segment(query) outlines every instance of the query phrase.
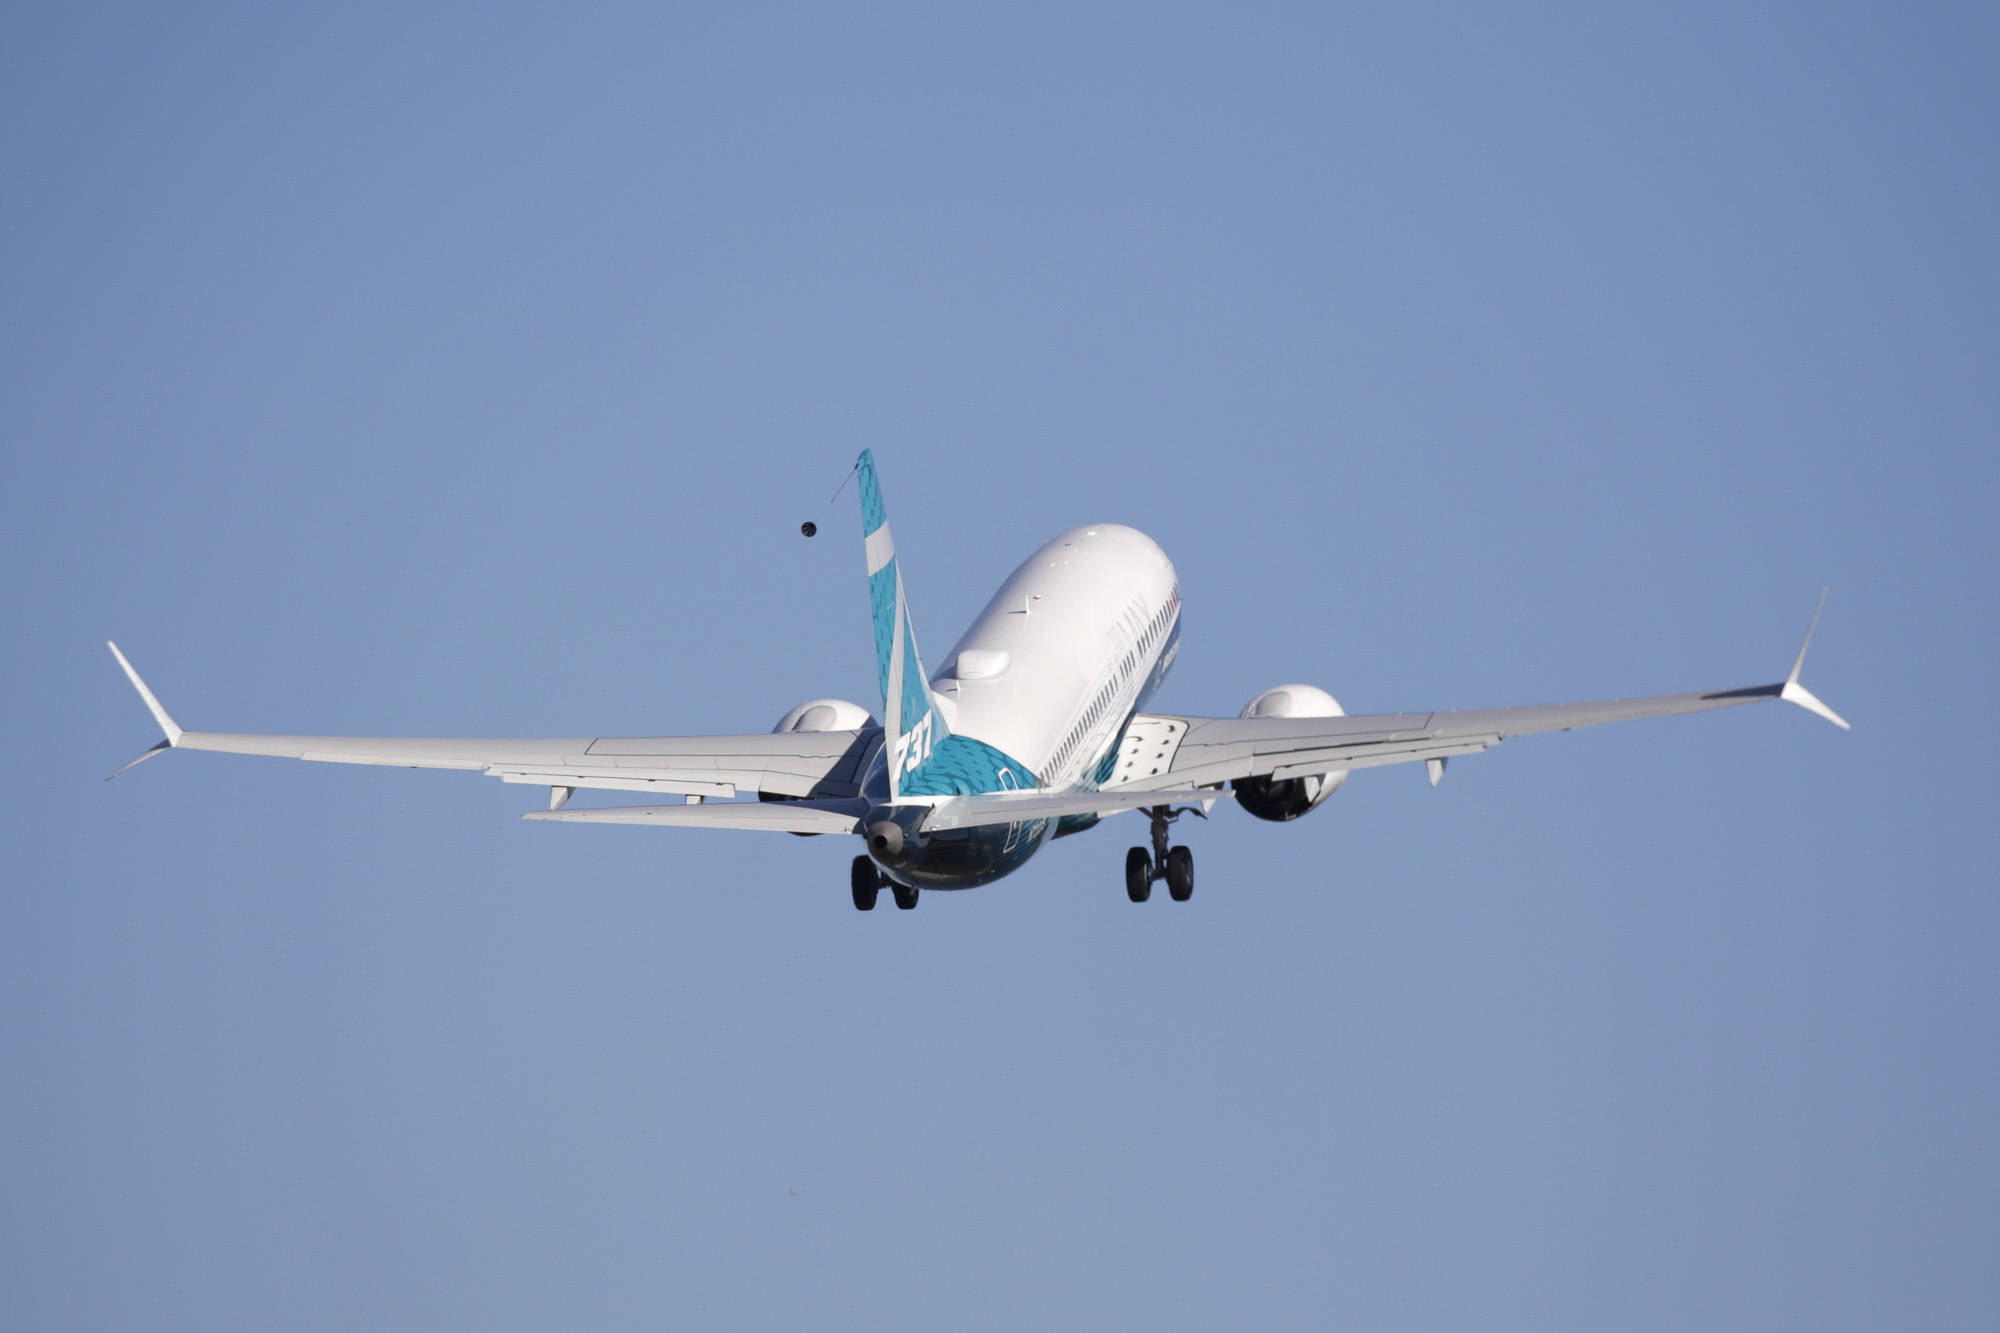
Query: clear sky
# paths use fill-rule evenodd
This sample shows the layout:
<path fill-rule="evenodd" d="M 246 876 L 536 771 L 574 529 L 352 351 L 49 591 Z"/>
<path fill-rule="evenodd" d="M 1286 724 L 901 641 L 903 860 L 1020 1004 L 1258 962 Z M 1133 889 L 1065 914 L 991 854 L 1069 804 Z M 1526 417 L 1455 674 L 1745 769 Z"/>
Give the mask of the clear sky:
<path fill-rule="evenodd" d="M 15 1328 L 742 1327 L 1989 1328 L 2000 1299 L 1993 699 L 2000 344 L 2000 19 L 1991 5 L 1129 6 L 1068 3 L 938 19 L 933 6 L 26 6 L 0 48 L 5 686 L 13 771 L 0 820 L 0 1324 Z M 1427 787 L 1420 767 L 1363 773 L 1309 820 L 1182 826 L 1201 871 L 1193 903 L 1127 904 L 1119 877 L 1133 816 L 1055 846 L 1001 886 L 862 916 L 848 902 L 845 840 L 522 824 L 543 793 L 479 778 L 174 754 L 100 783 L 158 735 L 101 644 L 114 636 L 187 726 L 424 735 L 760 731 L 800 699 L 833 693 L 877 708 L 855 498 L 821 510 L 861 447 L 876 449 L 921 636 L 935 659 L 1029 548 L 1074 523 L 1121 520 L 1153 533 L 1180 566 L 1186 642 L 1162 708 L 1227 714 L 1279 681 L 1319 682 L 1355 711 L 1545 702 L 1779 679 L 1822 585 L 1834 588 L 1806 676 L 1854 732 L 1780 706 L 1508 742 Z"/>

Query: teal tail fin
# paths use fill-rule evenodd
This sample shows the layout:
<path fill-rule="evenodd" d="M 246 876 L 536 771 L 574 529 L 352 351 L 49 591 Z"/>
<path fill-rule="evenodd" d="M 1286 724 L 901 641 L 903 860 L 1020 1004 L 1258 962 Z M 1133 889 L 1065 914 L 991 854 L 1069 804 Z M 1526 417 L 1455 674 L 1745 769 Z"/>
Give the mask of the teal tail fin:
<path fill-rule="evenodd" d="M 884 724 L 891 748 L 889 768 L 892 800 L 911 785 L 950 733 L 932 695 L 916 642 L 871 450 L 863 451 L 858 461 L 863 524 L 879 676 L 885 707 Z"/>

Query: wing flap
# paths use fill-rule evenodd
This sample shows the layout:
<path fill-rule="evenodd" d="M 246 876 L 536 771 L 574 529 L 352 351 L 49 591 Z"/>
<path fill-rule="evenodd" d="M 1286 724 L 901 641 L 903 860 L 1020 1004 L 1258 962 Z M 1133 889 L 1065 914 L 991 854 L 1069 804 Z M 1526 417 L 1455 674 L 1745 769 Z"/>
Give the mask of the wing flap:
<path fill-rule="evenodd" d="M 487 776 L 498 777 L 503 783 L 556 786 L 585 789 L 637 791 L 668 795 L 697 795 L 705 798 L 726 799 L 738 795 L 737 784 L 700 779 L 679 773 L 639 776 L 628 770 L 579 769 L 568 771 L 506 768 L 495 766 L 484 770 Z"/>
<path fill-rule="evenodd" d="M 1113 813 L 1165 804 L 1192 804 L 1215 801 L 1229 793 L 1183 786 L 1172 790 L 1127 789 L 1118 791 L 1027 793 L 954 797 L 936 804 L 922 826 L 925 831 L 942 831 L 986 825 L 1008 824 L 1076 815 Z"/>
<path fill-rule="evenodd" d="M 418 738 L 175 731 L 168 748 L 341 764 L 482 772 L 506 782 L 719 797 L 751 792 L 790 797 L 842 798 L 858 794 L 865 759 L 881 733 L 873 727 L 852 730 L 679 737 L 579 738 Z"/>
<path fill-rule="evenodd" d="M 593 808 L 525 812 L 521 818 L 538 821 L 741 829 L 796 833 L 856 833 L 867 804 L 859 800 L 832 801 L 726 802 L 655 806 Z"/>
<path fill-rule="evenodd" d="M 1369 750 L 1358 754 L 1350 750 L 1330 751 L 1319 757 L 1299 756 L 1273 769 L 1271 776 L 1279 780 L 1410 762 L 1437 760 L 1454 756 L 1480 752 L 1500 742 L 1498 734 L 1450 741 L 1438 741 Z"/>

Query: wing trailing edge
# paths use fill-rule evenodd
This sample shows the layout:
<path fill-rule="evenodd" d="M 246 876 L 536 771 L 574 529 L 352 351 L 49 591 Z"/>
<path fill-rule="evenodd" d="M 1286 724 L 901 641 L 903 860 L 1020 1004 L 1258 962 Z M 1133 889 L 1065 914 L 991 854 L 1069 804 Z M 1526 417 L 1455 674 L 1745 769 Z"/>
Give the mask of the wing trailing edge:
<path fill-rule="evenodd" d="M 860 822 L 867 809 L 867 802 L 858 798 L 826 801 L 733 802 L 701 802 L 693 804 L 527 811 L 521 818 L 538 821 L 743 829 L 797 833 L 851 833 L 859 831 Z"/>
<path fill-rule="evenodd" d="M 1165 805 L 1209 805 L 1232 794 L 1224 789 L 1191 787 L 1184 783 L 1172 789 L 1147 790 L 1058 792 L 1034 791 L 952 797 L 935 804 L 921 826 L 925 832 L 929 832 L 1094 814 L 1100 815 Z"/>

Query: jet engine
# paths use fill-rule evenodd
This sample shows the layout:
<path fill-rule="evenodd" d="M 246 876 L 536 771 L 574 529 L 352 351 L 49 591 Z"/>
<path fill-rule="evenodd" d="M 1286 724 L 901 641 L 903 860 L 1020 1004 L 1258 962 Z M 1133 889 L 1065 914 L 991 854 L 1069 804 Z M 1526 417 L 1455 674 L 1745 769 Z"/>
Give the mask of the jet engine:
<path fill-rule="evenodd" d="M 860 705 L 837 699 L 815 699 L 806 701 L 788 711 L 772 729 L 773 734 L 854 730 L 879 725 L 870 713 Z M 770 792 L 758 792 L 760 802 L 780 802 L 801 798 Z M 798 833 L 794 836 L 819 836 L 811 833 Z"/>
<path fill-rule="evenodd" d="M 851 730 L 877 725 L 869 711 L 859 705 L 839 699 L 816 699 L 804 702 L 788 711 L 772 729 L 773 734 Z"/>
<path fill-rule="evenodd" d="M 1294 820 L 1323 803 L 1346 779 L 1345 770 L 1323 774 L 1281 779 L 1265 776 L 1233 780 L 1232 785 L 1238 805 L 1258 819 L 1276 822 Z M 1302 684 L 1285 684 L 1264 691 L 1251 700 L 1239 715 L 1244 718 L 1263 717 L 1307 718 L 1345 716 L 1343 708 L 1333 696 L 1318 687 Z"/>

